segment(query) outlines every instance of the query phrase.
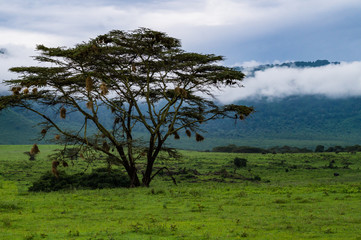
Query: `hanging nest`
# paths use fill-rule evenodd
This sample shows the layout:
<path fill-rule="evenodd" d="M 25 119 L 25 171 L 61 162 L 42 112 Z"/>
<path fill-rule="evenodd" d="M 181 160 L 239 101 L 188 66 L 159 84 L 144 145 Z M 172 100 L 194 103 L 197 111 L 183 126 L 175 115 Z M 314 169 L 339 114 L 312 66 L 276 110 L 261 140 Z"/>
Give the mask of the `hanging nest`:
<path fill-rule="evenodd" d="M 32 94 L 37 94 L 38 93 L 38 89 L 36 88 L 35 87 L 32 91 Z"/>
<path fill-rule="evenodd" d="M 204 139 L 205 138 L 201 135 L 197 133 L 196 134 L 196 141 L 199 142 L 203 141 Z"/>
<path fill-rule="evenodd" d="M 100 86 L 101 93 L 102 95 L 106 95 L 109 91 L 107 85 L 103 82 Z"/>
<path fill-rule="evenodd" d="M 89 75 L 86 79 L 86 89 L 89 93 L 90 92 L 93 90 L 93 82 L 90 76 Z"/>
<path fill-rule="evenodd" d="M 174 139 L 178 140 L 179 138 L 180 140 L 180 137 L 178 133 L 176 132 L 174 132 L 173 135 L 174 135 Z"/>
<path fill-rule="evenodd" d="M 176 87 L 174 90 L 176 96 L 180 96 L 184 98 L 187 98 L 188 97 L 188 93 L 184 88 Z"/>
<path fill-rule="evenodd" d="M 55 137 L 55 140 L 58 140 L 62 137 L 59 135 L 55 135 L 54 139 Z"/>
<path fill-rule="evenodd" d="M 197 118 L 197 119 L 201 125 L 204 121 L 204 116 L 203 115 L 199 115 Z"/>
<path fill-rule="evenodd" d="M 27 88 L 26 87 L 23 91 L 24 96 L 25 95 L 29 94 L 29 89 Z"/>
<path fill-rule="evenodd" d="M 110 148 L 110 147 L 106 141 L 104 141 L 103 144 L 103 149 L 108 152 L 109 152 Z"/>
<path fill-rule="evenodd" d="M 113 114 L 116 110 L 115 107 L 111 106 L 110 109 Z"/>
<path fill-rule="evenodd" d="M 187 98 L 188 96 L 188 92 L 186 90 L 182 88 L 181 91 L 181 95 L 183 98 Z"/>
<path fill-rule="evenodd" d="M 35 155 L 39 153 L 40 153 L 40 151 L 37 145 L 38 144 L 33 144 L 32 149 L 31 147 L 30 153 L 31 155 Z"/>
<path fill-rule="evenodd" d="M 136 72 L 136 67 L 134 63 L 133 62 L 131 68 L 132 66 L 132 71 L 135 72 Z"/>
<path fill-rule="evenodd" d="M 118 124 L 119 123 L 121 119 L 119 117 L 115 118 L 114 123 L 114 124 Z"/>
<path fill-rule="evenodd" d="M 63 106 L 60 111 L 60 117 L 63 119 L 67 118 L 66 117 L 66 110 Z"/>
<path fill-rule="evenodd" d="M 53 175 L 57 178 L 59 178 L 59 173 L 57 169 L 58 165 L 60 164 L 59 161 L 53 161 L 52 164 L 52 171 Z"/>
<path fill-rule="evenodd" d="M 14 87 L 10 90 L 13 92 L 13 95 L 19 95 L 21 90 L 21 87 Z"/>
<path fill-rule="evenodd" d="M 191 131 L 187 129 L 186 131 L 186 135 L 189 137 L 191 137 Z"/>
<path fill-rule="evenodd" d="M 97 45 L 93 44 L 92 46 L 92 50 L 96 53 L 98 53 L 98 49 Z"/>
<path fill-rule="evenodd" d="M 92 101 L 88 101 L 86 104 L 86 107 L 91 110 L 93 106 L 93 102 Z"/>
<path fill-rule="evenodd" d="M 44 136 L 47 132 L 47 130 L 46 129 L 42 129 L 41 132 L 42 135 Z"/>
<path fill-rule="evenodd" d="M 57 168 L 59 165 L 60 164 L 59 161 L 54 160 L 52 163 L 52 168 Z"/>
<path fill-rule="evenodd" d="M 176 96 L 182 95 L 181 94 L 181 88 L 180 87 L 176 87 L 174 90 Z"/>

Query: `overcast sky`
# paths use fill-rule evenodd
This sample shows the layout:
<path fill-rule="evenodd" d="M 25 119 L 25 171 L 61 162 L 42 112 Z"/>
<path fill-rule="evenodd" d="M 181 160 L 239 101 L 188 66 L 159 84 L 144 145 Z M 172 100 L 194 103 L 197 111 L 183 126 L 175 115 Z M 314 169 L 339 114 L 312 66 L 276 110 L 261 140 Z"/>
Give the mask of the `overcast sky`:
<path fill-rule="evenodd" d="M 84 1 L 78 0 L 0 0 L 0 48 L 7 48 L 7 56 L 0 56 L 0 80 L 11 77 L 7 70 L 10 66 L 27 65 L 32 64 L 31 57 L 36 44 L 44 44 L 50 46 L 70 46 L 114 29 L 129 30 L 144 27 L 166 32 L 171 36 L 181 39 L 184 50 L 205 53 L 213 53 L 227 57 L 224 64 L 231 66 L 252 62 L 267 63 L 298 60 L 309 61 L 324 59 L 344 62 L 340 65 L 302 71 L 287 69 L 274 69 L 261 73 L 245 81 L 245 89 L 229 89 L 224 100 L 229 101 L 252 96 L 282 96 L 291 94 L 308 94 L 315 93 L 333 96 L 357 95 L 361 94 L 360 74 L 361 46 L 361 0 L 168 0 L 88 0 Z M 315 82 L 319 83 L 319 89 L 311 89 Z"/>

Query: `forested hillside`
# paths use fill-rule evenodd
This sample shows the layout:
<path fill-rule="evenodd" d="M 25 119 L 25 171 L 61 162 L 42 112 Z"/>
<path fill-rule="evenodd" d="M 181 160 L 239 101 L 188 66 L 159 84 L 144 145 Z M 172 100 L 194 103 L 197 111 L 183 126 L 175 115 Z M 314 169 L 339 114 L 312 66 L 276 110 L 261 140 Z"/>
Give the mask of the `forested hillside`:
<path fill-rule="evenodd" d="M 254 100 L 242 101 L 241 104 L 250 105 L 254 106 L 256 110 L 254 114 L 244 121 L 236 120 L 219 120 L 210 122 L 204 125 L 203 129 L 208 132 L 200 133 L 205 136 L 205 141 L 198 143 L 193 138 L 189 139 L 185 134 L 180 134 L 181 140 L 170 140 L 171 146 L 184 149 L 205 150 L 218 146 L 232 144 L 248 146 L 267 147 L 289 145 L 289 146 L 306 147 L 313 149 L 316 145 L 321 144 L 327 146 L 342 145 L 342 146 L 358 144 L 361 143 L 361 98 L 332 99 L 319 96 L 294 96 L 288 98 L 269 100 Z M 8 110 L 0 113 L 0 144 L 21 144 L 32 143 L 41 130 L 37 125 L 40 120 L 27 113 L 16 110 Z M 71 127 L 79 127 L 77 123 L 77 115 L 74 115 L 61 124 L 67 124 Z M 137 130 L 139 136 L 146 133 L 140 127 Z M 111 126 L 111 116 L 104 118 L 109 122 L 105 125 Z M 102 115 L 107 114 L 104 108 Z"/>

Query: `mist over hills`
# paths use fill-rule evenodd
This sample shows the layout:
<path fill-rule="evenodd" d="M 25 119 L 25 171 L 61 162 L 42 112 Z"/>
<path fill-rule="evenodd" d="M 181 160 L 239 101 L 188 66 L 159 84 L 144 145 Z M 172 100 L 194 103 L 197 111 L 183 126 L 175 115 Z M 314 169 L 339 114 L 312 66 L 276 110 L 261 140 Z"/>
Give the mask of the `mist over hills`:
<path fill-rule="evenodd" d="M 168 145 L 177 148 L 195 150 L 209 150 L 218 146 L 233 144 L 240 146 L 251 146 L 267 148 L 275 146 L 284 146 L 307 147 L 312 150 L 317 145 L 333 146 L 337 145 L 346 146 L 361 144 L 361 96 L 332 98 L 317 94 L 295 95 L 271 99 L 266 97 L 245 99 L 236 101 L 236 103 L 255 107 L 256 112 L 244 121 L 237 121 L 233 119 L 214 120 L 203 125 L 205 141 L 197 143 L 193 137 L 189 139 L 185 134 L 180 133 L 181 140 L 170 139 Z M 41 119 L 18 109 L 10 109 L 0 112 L 0 144 L 30 144 L 37 142 L 36 138 L 40 136 L 41 127 L 37 126 Z M 315 68 L 322 66 L 340 64 L 336 62 L 332 63 L 326 60 L 318 60 L 314 62 L 298 62 L 257 66 L 252 69 L 253 73 L 267 69 L 282 66 L 286 68 Z M 75 114 L 61 123 L 70 127 L 80 127 L 81 118 Z M 113 120 L 105 110 L 102 114 L 106 125 L 110 127 Z M 139 127 L 136 132 L 137 137 L 146 135 L 146 131 Z M 53 110 L 49 109 L 49 114 L 58 114 Z M 39 143 L 49 143 L 43 141 Z M 248 67 L 247 71 L 252 70 Z"/>
<path fill-rule="evenodd" d="M 265 64 L 253 66 L 239 66 L 233 67 L 237 70 L 241 71 L 246 74 L 246 77 L 255 77 L 255 73 L 260 71 L 264 71 L 268 69 L 275 68 L 300 68 L 298 69 L 307 68 L 315 68 L 330 65 L 338 65 L 341 63 L 339 62 L 331 62 L 327 60 L 318 60 L 314 61 L 303 61 L 285 62 L 283 63 Z"/>
<path fill-rule="evenodd" d="M 193 138 L 188 139 L 185 134 L 180 133 L 181 140 L 170 139 L 170 146 L 183 149 L 200 150 L 206 150 L 218 146 L 232 144 L 247 146 L 268 147 L 288 145 L 313 149 L 318 144 L 329 146 L 339 145 L 344 146 L 361 144 L 361 97 L 340 99 L 332 99 L 320 96 L 294 96 L 281 99 L 244 101 L 240 104 L 255 106 L 256 112 L 247 119 L 243 121 L 231 119 L 216 120 L 204 124 L 203 128 L 206 132 L 201 134 L 205 136 L 205 142 L 197 143 Z M 39 135 L 41 129 L 37 124 L 41 120 L 36 117 L 18 109 L 12 109 L 0 112 L 0 144 L 32 144 Z M 61 123 L 69 127 L 80 127 L 80 119 L 76 115 Z M 105 112 L 101 115 L 105 117 L 105 125 L 111 126 L 112 118 Z M 146 134 L 145 129 L 137 128 L 136 135 L 141 136 Z"/>

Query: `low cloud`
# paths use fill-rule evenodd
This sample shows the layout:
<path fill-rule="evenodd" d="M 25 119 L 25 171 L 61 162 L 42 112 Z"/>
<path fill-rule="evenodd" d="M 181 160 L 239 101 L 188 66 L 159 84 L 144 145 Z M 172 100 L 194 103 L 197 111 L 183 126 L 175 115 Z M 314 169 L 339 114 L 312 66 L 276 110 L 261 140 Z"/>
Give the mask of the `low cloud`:
<path fill-rule="evenodd" d="M 336 98 L 357 96 L 361 96 L 361 61 L 355 62 L 343 62 L 338 65 L 330 65 L 314 68 L 282 68 L 284 67 L 271 68 L 264 71 L 256 72 L 255 77 L 247 78 L 243 81 L 244 88 L 227 88 L 222 92 L 217 94 L 220 101 L 225 103 L 229 103 L 234 101 L 247 99 L 268 98 L 268 99 L 285 97 L 293 95 L 323 95 L 329 97 Z"/>
<path fill-rule="evenodd" d="M 90 0 L 85 3 L 81 1 L 67 1 L 41 0 L 30 3 L 24 0 L 15 0 L 0 2 L 0 20 L 5 19 L 1 32 L 8 37 L 0 39 L 0 43 L 12 43 L 21 41 L 25 44 L 34 43 L 42 43 L 48 39 L 57 44 L 72 43 L 82 41 L 113 29 L 134 29 L 140 27 L 148 27 L 167 32 L 171 35 L 181 39 L 193 50 L 193 47 L 208 46 L 225 42 L 232 43 L 231 39 L 244 40 L 262 37 L 279 31 L 283 29 L 293 29 L 298 26 L 309 24 L 315 25 L 321 18 L 323 24 L 329 24 L 327 16 L 341 16 L 350 9 L 361 8 L 359 0 L 335 0 L 331 1 L 321 0 L 306 1 L 288 0 L 271 1 L 261 0 L 245 0 L 241 1 L 233 0 L 174 0 L 168 1 L 160 0 L 143 1 L 145 0 L 129 1 Z"/>
<path fill-rule="evenodd" d="M 0 54 L 0 92 L 6 91 L 8 90 L 8 86 L 7 86 L 2 82 L 5 80 L 9 80 L 17 77 L 17 75 L 9 71 L 9 68 L 23 66 L 27 66 L 36 65 L 37 63 L 30 57 L 36 55 L 34 49 L 21 45 L 2 45 L 1 48 L 5 49 L 5 54 Z"/>

